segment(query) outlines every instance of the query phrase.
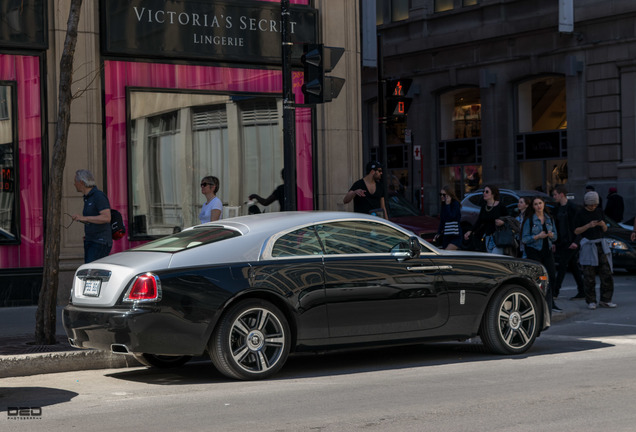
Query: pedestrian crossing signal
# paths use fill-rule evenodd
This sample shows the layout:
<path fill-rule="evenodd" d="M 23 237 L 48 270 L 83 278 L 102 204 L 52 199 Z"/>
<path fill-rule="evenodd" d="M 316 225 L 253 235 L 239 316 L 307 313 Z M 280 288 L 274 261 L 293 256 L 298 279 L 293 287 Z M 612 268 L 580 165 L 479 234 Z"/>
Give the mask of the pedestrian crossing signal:
<path fill-rule="evenodd" d="M 412 98 L 406 97 L 413 81 L 412 79 L 400 79 L 396 80 L 388 80 L 386 86 L 387 116 L 406 116 L 412 102 Z"/>

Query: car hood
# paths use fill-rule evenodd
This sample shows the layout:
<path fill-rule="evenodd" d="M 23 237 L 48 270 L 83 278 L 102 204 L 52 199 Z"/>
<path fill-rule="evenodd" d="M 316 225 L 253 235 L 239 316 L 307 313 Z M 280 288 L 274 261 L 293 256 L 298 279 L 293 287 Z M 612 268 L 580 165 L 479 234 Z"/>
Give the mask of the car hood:
<path fill-rule="evenodd" d="M 605 235 L 608 237 L 612 237 L 617 238 L 629 244 L 632 244 L 631 239 L 631 231 L 626 230 L 622 228 L 619 228 L 609 227 Z"/>

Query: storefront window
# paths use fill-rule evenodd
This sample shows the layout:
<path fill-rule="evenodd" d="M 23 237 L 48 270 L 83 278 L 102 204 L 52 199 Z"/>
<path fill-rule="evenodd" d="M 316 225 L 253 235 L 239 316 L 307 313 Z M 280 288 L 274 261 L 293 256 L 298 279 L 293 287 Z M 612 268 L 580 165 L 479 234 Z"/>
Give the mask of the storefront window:
<path fill-rule="evenodd" d="M 460 89 L 445 93 L 440 97 L 441 133 L 442 140 L 455 139 L 473 138 L 481 136 L 481 105 L 479 88 L 469 88 L 467 89 Z"/>
<path fill-rule="evenodd" d="M 567 129 L 566 95 L 565 78 L 562 76 L 549 76 L 538 78 L 522 83 L 518 86 L 518 120 L 520 133 L 563 129 Z"/>
<path fill-rule="evenodd" d="M 8 85 L 0 85 L 0 171 L 1 175 L 0 180 L 0 243 L 11 242 L 16 242 L 18 238 L 16 214 L 16 161 L 14 125 L 15 116 L 13 115 L 12 92 L 12 87 Z"/>
<path fill-rule="evenodd" d="M 518 112 L 517 157 L 519 163 L 520 185 L 521 189 L 539 190 L 549 193 L 556 184 L 566 184 L 568 180 L 567 155 L 567 118 L 565 77 L 551 75 L 536 78 L 519 84 L 517 88 Z"/>
<path fill-rule="evenodd" d="M 237 203 L 244 203 L 252 192 L 266 197 L 282 182 L 280 171 L 283 164 L 280 101 L 273 97 L 232 96 L 228 95 L 133 91 L 130 95 L 130 128 L 131 146 L 130 151 L 133 209 L 132 236 L 156 236 L 165 235 L 199 223 L 198 215 L 204 200 L 199 184 L 204 176 L 217 176 L 220 181 L 218 196 L 224 204 L 224 217 L 240 214 Z M 272 205 L 269 211 L 279 210 Z"/>
<path fill-rule="evenodd" d="M 440 127 L 439 160 L 442 186 L 448 185 L 454 188 L 456 195 L 460 198 L 469 193 L 480 188 L 482 183 L 481 166 L 482 157 L 481 144 L 481 105 L 479 88 L 463 88 L 444 93 L 440 97 Z"/>

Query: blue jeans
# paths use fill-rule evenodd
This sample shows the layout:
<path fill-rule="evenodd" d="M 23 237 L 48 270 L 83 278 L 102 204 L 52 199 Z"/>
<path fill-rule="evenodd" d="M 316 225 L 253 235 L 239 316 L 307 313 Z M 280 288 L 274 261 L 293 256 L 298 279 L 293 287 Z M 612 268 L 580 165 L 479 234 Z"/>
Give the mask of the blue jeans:
<path fill-rule="evenodd" d="M 108 245 L 91 241 L 84 240 L 84 255 L 85 263 L 89 263 L 101 258 L 108 256 L 112 248 L 112 244 Z"/>
<path fill-rule="evenodd" d="M 486 236 L 485 237 L 485 245 L 488 253 L 500 254 L 504 254 L 503 248 L 497 247 L 494 241 L 494 239 L 492 235 L 488 235 Z"/>

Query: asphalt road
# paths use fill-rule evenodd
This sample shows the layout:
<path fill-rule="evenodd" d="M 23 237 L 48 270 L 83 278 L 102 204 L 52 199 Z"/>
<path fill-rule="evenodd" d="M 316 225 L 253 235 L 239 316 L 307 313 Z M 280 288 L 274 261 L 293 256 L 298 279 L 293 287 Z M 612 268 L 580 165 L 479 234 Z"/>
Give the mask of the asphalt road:
<path fill-rule="evenodd" d="M 529 353 L 516 357 L 500 357 L 484 353 L 478 343 L 448 343 L 292 357 L 279 375 L 269 381 L 249 382 L 230 381 L 214 370 L 210 362 L 201 360 L 170 371 L 139 368 L 83 371 L 0 379 L 0 431 L 110 431 L 123 428 L 127 430 L 214 431 L 483 431 L 633 431 L 636 426 L 634 359 L 636 355 L 636 278 L 626 275 L 616 276 L 618 309 L 588 311 L 580 301 L 579 313 L 557 323 L 539 338 Z M 16 415 L 15 407 L 31 408 Z"/>

